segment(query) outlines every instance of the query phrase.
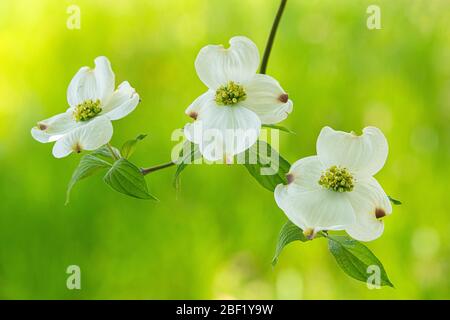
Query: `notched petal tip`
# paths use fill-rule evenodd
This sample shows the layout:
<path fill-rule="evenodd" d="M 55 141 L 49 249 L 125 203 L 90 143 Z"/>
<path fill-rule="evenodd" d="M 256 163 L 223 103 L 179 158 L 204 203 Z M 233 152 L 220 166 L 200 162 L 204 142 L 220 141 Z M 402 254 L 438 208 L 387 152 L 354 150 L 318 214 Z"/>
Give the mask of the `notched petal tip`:
<path fill-rule="evenodd" d="M 187 115 L 190 117 L 195 120 L 197 120 L 198 114 L 199 113 L 192 111 L 194 112 L 191 112 Z"/>
<path fill-rule="evenodd" d="M 361 133 L 360 134 L 352 130 L 349 134 L 353 137 L 356 138 L 358 138 L 362 136 L 363 134 L 363 132 Z"/>
<path fill-rule="evenodd" d="M 76 143 L 72 148 L 75 153 L 81 153 L 82 149 L 83 150 L 80 144 L 78 143 Z"/>
<path fill-rule="evenodd" d="M 313 240 L 315 238 L 316 234 L 315 230 L 312 228 L 306 228 L 303 232 L 304 236 L 309 240 Z"/>
<path fill-rule="evenodd" d="M 375 211 L 375 217 L 378 219 L 380 219 L 384 217 L 385 215 L 386 217 L 386 211 L 385 213 L 384 209 L 380 208 L 376 208 Z"/>
<path fill-rule="evenodd" d="M 294 175 L 291 173 L 290 173 L 286 175 L 287 183 L 287 184 L 291 184 L 294 180 Z"/>
<path fill-rule="evenodd" d="M 281 94 L 278 98 L 279 101 L 283 103 L 287 103 L 289 99 L 289 95 L 286 93 L 282 93 L 284 94 Z"/>
<path fill-rule="evenodd" d="M 41 122 L 38 122 L 37 124 L 37 128 L 42 131 L 43 131 L 47 130 L 48 126 L 45 124 Z"/>

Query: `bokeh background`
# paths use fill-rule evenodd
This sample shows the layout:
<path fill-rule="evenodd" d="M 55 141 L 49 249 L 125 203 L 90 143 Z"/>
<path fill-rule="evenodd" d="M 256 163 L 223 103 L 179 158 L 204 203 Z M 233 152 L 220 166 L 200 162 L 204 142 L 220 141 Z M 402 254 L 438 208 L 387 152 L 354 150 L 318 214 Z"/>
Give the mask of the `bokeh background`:
<path fill-rule="evenodd" d="M 183 174 L 181 188 L 178 192 L 172 186 L 173 168 L 146 176 L 150 189 L 161 201 L 157 203 L 132 199 L 114 192 L 97 176 L 84 181 L 75 187 L 70 205 L 64 206 L 66 185 L 80 157 L 76 155 L 60 160 L 51 157 L 51 144 L 40 144 L 32 139 L 29 130 L 36 122 L 67 109 L 66 89 L 72 77 L 82 65 L 92 66 L 95 56 L 105 55 L 111 59 L 118 83 L 127 79 L 139 92 L 143 101 L 131 116 L 114 123 L 113 144 L 119 145 L 141 133 L 149 133 L 132 159 L 139 165 L 146 166 L 168 161 L 175 142 L 170 141 L 171 132 L 189 121 L 183 111 L 205 88 L 196 75 L 193 62 L 200 48 L 207 44 L 226 43 L 233 35 L 246 35 L 256 42 L 262 53 L 278 4 L 277 0 L 182 0 L 64 1 L 0 0 L 0 298 L 11 299 L 107 299 L 224 298 L 275 299 L 425 299 L 450 297 L 450 187 L 450 2 L 446 0 L 369 0 L 289 0 L 269 63 L 268 73 L 278 79 L 295 103 L 293 114 L 283 123 L 298 135 L 281 134 L 280 151 L 290 162 L 315 153 L 315 141 L 320 130 L 325 124 L 344 131 L 360 131 L 365 125 L 375 125 L 383 130 L 390 142 L 390 154 L 385 167 L 377 176 L 387 192 L 403 202 L 386 221 L 384 236 L 368 245 L 383 263 L 396 289 L 367 290 L 366 285 L 348 277 L 339 269 L 322 239 L 288 245 L 275 269 L 270 264 L 279 230 L 286 219 L 273 200 L 273 195 L 258 185 L 242 166 L 205 165 L 188 167 Z M 73 264 L 81 266 L 82 290 L 66 289 L 66 268 Z M 382 12 L 382 30 L 368 30 L 366 8 L 371 4 L 380 5 Z M 68 7 L 74 4 L 81 8 L 81 30 L 71 30 L 66 27 Z"/>

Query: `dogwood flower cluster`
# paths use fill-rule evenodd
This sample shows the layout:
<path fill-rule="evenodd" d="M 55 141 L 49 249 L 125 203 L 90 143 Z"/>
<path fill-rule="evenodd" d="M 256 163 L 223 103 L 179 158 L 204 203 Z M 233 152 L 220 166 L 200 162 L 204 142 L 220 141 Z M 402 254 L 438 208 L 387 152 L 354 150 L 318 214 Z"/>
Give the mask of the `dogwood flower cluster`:
<path fill-rule="evenodd" d="M 390 200 L 378 182 L 373 176 L 383 167 L 388 155 L 388 146 L 387 141 L 382 132 L 374 127 L 366 127 L 361 136 L 334 130 L 329 127 L 324 127 L 317 140 L 317 155 L 304 158 L 299 160 L 293 164 L 287 176 L 288 185 L 278 185 L 275 190 L 275 201 L 292 222 L 304 230 L 305 235 L 311 238 L 318 232 L 322 230 L 344 230 L 353 238 L 362 241 L 371 241 L 382 235 L 384 228 L 382 218 L 392 212 Z"/>
<path fill-rule="evenodd" d="M 139 102 L 139 96 L 127 81 L 123 82 L 115 91 L 115 77 L 109 61 L 106 57 L 97 57 L 95 61 L 95 68 L 83 67 L 79 70 L 70 82 L 67 92 L 67 98 L 69 107 L 64 113 L 58 114 L 48 119 L 40 121 L 32 128 L 31 133 L 34 139 L 43 143 L 55 142 L 53 149 L 53 155 L 57 158 L 62 158 L 73 152 L 79 153 L 83 150 L 95 150 L 110 141 L 113 133 L 113 127 L 111 121 L 121 119 L 133 111 Z"/>
<path fill-rule="evenodd" d="M 195 68 L 200 79 L 209 89 L 194 101 L 186 110 L 186 114 L 196 121 L 185 126 L 184 131 L 186 138 L 199 146 L 200 151 L 205 159 L 213 161 L 225 159 L 228 163 L 233 156 L 242 152 L 251 147 L 258 139 L 262 124 L 275 124 L 285 119 L 292 110 L 293 104 L 286 93 L 275 79 L 267 75 L 257 74 L 260 61 L 259 53 L 255 44 L 248 38 L 241 36 L 231 38 L 229 48 L 225 48 L 221 45 L 208 45 L 201 49 L 195 61 Z"/>
<path fill-rule="evenodd" d="M 337 131 L 325 126 L 317 139 L 317 155 L 301 159 L 293 164 L 287 176 L 288 184 L 281 184 L 276 187 L 274 194 L 276 202 L 294 224 L 303 229 L 306 236 L 312 239 L 317 232 L 324 230 L 344 230 L 355 239 L 363 241 L 374 240 L 382 234 L 384 229 L 382 218 L 392 212 L 391 202 L 374 176 L 383 167 L 388 155 L 388 144 L 382 132 L 373 126 L 365 128 L 362 135 Z M 209 89 L 196 99 L 185 111 L 195 121 L 184 126 L 184 133 L 187 139 L 197 145 L 203 157 L 209 161 L 224 160 L 231 162 L 233 156 L 245 151 L 257 141 L 263 124 L 275 124 L 286 119 L 293 108 L 293 103 L 277 81 L 270 76 L 256 73 L 260 62 L 258 48 L 250 39 L 240 36 L 231 38 L 229 49 L 219 45 L 208 45 L 201 49 L 195 61 L 195 68 L 200 79 Z M 64 157 L 73 152 L 79 153 L 83 150 L 95 150 L 109 142 L 113 133 L 112 121 L 123 118 L 134 110 L 139 102 L 139 96 L 126 80 L 115 90 L 115 76 L 107 57 L 97 57 L 95 61 L 95 68 L 83 67 L 76 73 L 67 90 L 68 108 L 65 112 L 39 122 L 31 131 L 33 138 L 42 143 L 54 142 L 53 155 L 58 158 Z"/>

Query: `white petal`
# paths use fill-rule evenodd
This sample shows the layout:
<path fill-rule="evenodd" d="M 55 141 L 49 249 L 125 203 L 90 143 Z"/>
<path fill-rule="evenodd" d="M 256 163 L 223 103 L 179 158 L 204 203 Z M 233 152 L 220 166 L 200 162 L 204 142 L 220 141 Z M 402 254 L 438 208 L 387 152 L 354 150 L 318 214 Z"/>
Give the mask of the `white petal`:
<path fill-rule="evenodd" d="M 68 88 L 67 95 L 68 102 L 71 107 L 74 107 L 83 102 L 89 99 L 94 100 L 100 99 L 103 102 L 109 98 L 113 92 L 114 88 L 114 74 L 107 58 L 103 57 L 99 57 L 95 59 L 95 70 L 88 67 L 82 67 L 77 73 L 71 81 Z"/>
<path fill-rule="evenodd" d="M 214 100 L 215 96 L 215 92 L 211 90 L 209 90 L 203 94 L 193 101 L 189 107 L 185 110 L 185 113 L 190 117 L 196 120 L 203 107 L 210 103 Z"/>
<path fill-rule="evenodd" d="M 100 56 L 95 59 L 95 67 L 94 72 L 96 80 L 97 85 L 97 89 L 99 92 L 100 100 L 104 101 L 110 97 L 113 93 L 115 88 L 115 76 L 111 67 L 110 61 L 104 56 Z"/>
<path fill-rule="evenodd" d="M 82 126 L 72 131 L 64 136 L 56 142 L 53 148 L 53 155 L 57 158 L 61 158 L 66 156 L 73 152 L 80 152 L 83 150 L 96 150 L 101 146 L 109 142 L 112 136 L 113 130 L 111 122 L 107 117 L 99 116 L 88 122 Z"/>
<path fill-rule="evenodd" d="M 191 124 L 186 125 L 184 131 L 187 139 L 199 145 L 200 153 L 208 160 L 212 161 L 221 160 L 225 158 L 229 159 L 233 156 L 244 151 L 249 148 L 257 141 L 260 131 L 261 123 L 257 115 L 248 109 L 238 106 L 218 106 L 212 101 L 204 105 L 198 116 L 198 120 Z"/>
<path fill-rule="evenodd" d="M 197 57 L 195 63 L 197 73 L 202 82 L 211 89 L 215 90 L 220 86 L 232 81 L 240 83 L 243 83 L 251 79 L 257 71 L 259 64 L 259 53 L 255 44 L 249 39 L 243 36 L 233 37 L 230 41 L 230 47 L 226 49 L 221 45 L 209 45 L 202 48 Z"/>
<path fill-rule="evenodd" d="M 356 240 L 363 241 L 371 241 L 381 236 L 384 230 L 384 225 L 381 216 L 392 214 L 392 206 L 387 196 L 382 188 L 374 178 L 369 178 L 363 181 L 358 181 L 353 191 L 348 193 L 349 200 L 355 212 L 356 220 L 354 224 L 352 224 L 346 228 L 347 233 Z M 378 214 L 380 219 L 375 216 Z"/>
<path fill-rule="evenodd" d="M 336 131 L 329 127 L 324 127 L 319 136 L 317 142 L 317 153 L 321 162 L 326 166 L 338 165 L 347 168 L 353 173 L 359 176 L 365 177 L 374 175 L 383 167 L 388 155 L 388 146 L 386 138 L 378 128 L 372 127 L 368 127 L 364 128 L 362 136 L 358 136 L 352 133 L 348 133 L 340 131 Z"/>
<path fill-rule="evenodd" d="M 304 230 L 308 229 L 312 229 L 316 232 L 322 230 L 343 230 L 347 225 L 352 224 L 355 220 L 354 212 L 348 200 L 343 194 L 323 189 L 311 191 L 293 184 L 287 185 L 280 184 L 276 188 L 274 194 L 277 205 L 281 208 L 292 222 Z"/>
<path fill-rule="evenodd" d="M 247 96 L 245 100 L 240 103 L 256 113 L 264 124 L 275 124 L 287 118 L 288 114 L 292 111 L 293 105 L 292 101 L 288 99 L 288 96 L 275 79 L 269 76 L 260 74 L 256 74 L 249 82 L 244 84 L 244 86 Z"/>
<path fill-rule="evenodd" d="M 290 184 L 294 184 L 302 188 L 306 191 L 312 191 L 322 189 L 318 182 L 324 170 L 324 168 L 319 160 L 317 156 L 309 156 L 301 159 L 297 161 L 292 165 L 288 174 L 289 176 Z"/>
<path fill-rule="evenodd" d="M 301 159 L 293 164 L 289 172 L 290 177 L 288 177 L 291 182 L 287 185 L 280 184 L 276 188 L 274 193 L 276 202 L 292 222 L 304 230 L 310 228 L 316 231 L 325 230 L 341 230 L 346 226 L 354 222 L 354 213 L 349 201 L 345 195 L 322 188 L 318 183 L 322 170 L 322 165 L 316 156 Z"/>
<path fill-rule="evenodd" d="M 89 67 L 83 67 L 79 69 L 79 70 L 72 79 L 68 87 L 67 94 L 67 98 L 68 102 L 71 107 L 75 107 L 76 106 L 84 101 L 84 92 L 88 90 L 86 86 L 88 85 L 90 86 L 95 85 L 95 79 L 93 73 Z M 92 89 L 89 90 L 93 91 Z M 83 97 L 82 95 L 83 92 Z"/>
<path fill-rule="evenodd" d="M 48 119 L 38 122 L 38 125 L 32 128 L 31 133 L 34 139 L 42 143 L 52 142 L 60 139 L 63 135 L 76 128 L 81 125 L 74 120 L 72 110 L 64 113 L 56 115 Z"/>
<path fill-rule="evenodd" d="M 117 120 L 123 118 L 134 110 L 138 104 L 140 100 L 139 96 L 136 92 L 134 88 L 131 87 L 129 83 L 126 81 L 124 81 L 113 94 L 104 107 L 103 106 L 102 114 L 109 118 L 111 120 Z"/>

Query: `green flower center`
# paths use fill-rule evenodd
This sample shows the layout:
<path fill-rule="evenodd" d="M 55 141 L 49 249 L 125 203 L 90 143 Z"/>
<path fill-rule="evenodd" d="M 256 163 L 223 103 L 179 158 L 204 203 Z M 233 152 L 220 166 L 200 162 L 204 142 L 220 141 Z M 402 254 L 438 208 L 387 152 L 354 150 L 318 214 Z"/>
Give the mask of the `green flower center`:
<path fill-rule="evenodd" d="M 230 80 L 227 84 L 220 87 L 216 90 L 215 100 L 217 104 L 222 105 L 234 105 L 241 101 L 245 100 L 247 96 L 243 86 L 236 83 Z"/>
<path fill-rule="evenodd" d="M 323 173 L 320 178 L 318 182 L 321 186 L 330 190 L 338 192 L 348 192 L 353 190 L 354 186 L 354 178 L 346 168 L 336 166 L 332 166 Z"/>
<path fill-rule="evenodd" d="M 95 100 L 96 101 L 89 99 L 81 103 L 75 107 L 74 116 L 74 117 L 77 122 L 82 121 L 86 121 L 93 118 L 94 117 L 102 111 L 102 107 L 101 109 L 100 104 L 101 103 L 99 99 Z"/>

